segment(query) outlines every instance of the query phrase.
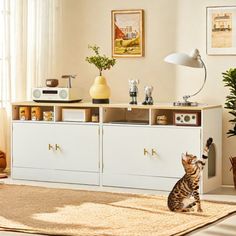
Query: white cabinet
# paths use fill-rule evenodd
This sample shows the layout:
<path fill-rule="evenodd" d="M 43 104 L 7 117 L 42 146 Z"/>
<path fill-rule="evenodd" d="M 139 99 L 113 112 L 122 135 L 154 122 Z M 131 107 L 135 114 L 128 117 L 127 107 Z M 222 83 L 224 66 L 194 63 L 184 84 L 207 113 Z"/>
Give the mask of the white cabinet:
<path fill-rule="evenodd" d="M 167 190 L 167 186 L 166 182 L 174 182 L 184 174 L 183 168 L 181 164 L 181 155 L 183 151 L 187 151 L 200 157 L 200 128 L 172 127 L 138 127 L 126 126 L 128 127 L 110 126 L 108 125 L 103 127 L 103 155 L 104 167 L 103 184 L 111 186 L 123 186 L 141 188 L 147 185 L 146 181 L 148 181 L 148 188 L 163 190 Z M 159 178 L 164 179 L 165 184 L 157 183 Z"/>
<path fill-rule="evenodd" d="M 211 136 L 214 141 L 214 155 L 209 157 L 209 163 L 214 163 L 213 167 L 206 164 L 201 181 L 200 189 L 202 193 L 213 190 L 221 185 L 222 172 L 222 110 L 220 105 L 201 105 L 194 107 L 176 107 L 169 104 L 157 104 L 150 106 L 122 104 L 107 104 L 73 103 L 69 104 L 57 103 L 45 103 L 24 102 L 12 104 L 12 179 L 18 179 L 98 185 L 102 188 L 109 186 L 170 191 L 174 185 L 184 174 L 181 159 L 182 152 L 187 152 L 201 157 L 206 140 Z M 88 109 L 92 115 L 96 117 L 95 122 L 91 116 L 88 122 L 75 122 L 63 121 L 62 115 L 64 108 L 77 109 Z M 177 112 L 184 114 L 190 114 L 197 113 L 201 119 L 193 126 L 177 126 L 172 116 Z M 39 105 L 41 113 L 41 120 L 37 121 L 28 120 L 20 121 L 20 107 L 27 107 L 31 109 Z M 55 116 L 51 121 L 43 120 L 42 116 L 45 111 L 49 111 Z M 157 116 L 165 116 L 167 120 L 166 126 L 157 122 Z"/>
<path fill-rule="evenodd" d="M 99 138 L 98 131 L 99 127 L 94 125 L 52 124 L 19 123 L 18 123 L 13 123 L 13 177 L 17 178 L 26 179 L 30 177 L 30 179 L 63 182 L 69 182 L 89 184 L 99 184 Z"/>

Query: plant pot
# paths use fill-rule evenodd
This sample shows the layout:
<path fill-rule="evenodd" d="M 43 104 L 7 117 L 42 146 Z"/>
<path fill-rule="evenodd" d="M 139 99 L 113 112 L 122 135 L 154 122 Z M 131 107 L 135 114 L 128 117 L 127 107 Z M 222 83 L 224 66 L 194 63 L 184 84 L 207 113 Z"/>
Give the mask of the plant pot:
<path fill-rule="evenodd" d="M 92 97 L 92 102 L 95 103 L 109 103 L 110 91 L 110 89 L 106 82 L 106 80 L 104 76 L 97 76 L 92 86 L 91 87 L 89 92 L 91 97 Z"/>
<path fill-rule="evenodd" d="M 5 169 L 7 164 L 6 161 L 6 156 L 4 152 L 0 151 L 0 172 L 1 172 Z"/>
<path fill-rule="evenodd" d="M 234 184 L 235 190 L 236 188 L 236 157 L 230 157 L 230 159 L 232 166 L 230 170 L 233 170 L 233 174 Z"/>

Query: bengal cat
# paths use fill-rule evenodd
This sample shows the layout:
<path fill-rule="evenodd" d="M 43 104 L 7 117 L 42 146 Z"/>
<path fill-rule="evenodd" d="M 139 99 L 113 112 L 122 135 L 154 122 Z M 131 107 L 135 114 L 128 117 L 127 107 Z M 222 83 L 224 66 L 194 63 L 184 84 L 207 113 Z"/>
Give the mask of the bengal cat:
<path fill-rule="evenodd" d="M 202 212 L 199 193 L 198 190 L 199 190 L 199 186 L 200 174 L 204 167 L 206 160 L 208 157 L 209 148 L 213 141 L 214 140 L 210 137 L 207 141 L 202 157 L 202 160 L 197 160 L 197 157 L 191 154 L 185 153 L 187 154 L 182 154 L 182 163 L 185 170 L 185 174 L 175 185 L 170 193 L 168 197 L 168 207 L 171 211 L 180 212 L 185 212 L 192 211 L 194 206 L 197 204 L 197 210 L 198 212 Z M 190 198 L 191 196 L 195 197 L 193 202 L 189 204 L 185 204 L 184 202 L 185 200 Z"/>

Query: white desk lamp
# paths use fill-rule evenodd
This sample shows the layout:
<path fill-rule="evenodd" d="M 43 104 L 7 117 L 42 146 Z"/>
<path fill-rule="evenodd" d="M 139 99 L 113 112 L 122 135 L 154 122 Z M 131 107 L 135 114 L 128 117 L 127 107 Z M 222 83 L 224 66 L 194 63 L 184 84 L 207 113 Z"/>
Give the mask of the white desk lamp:
<path fill-rule="evenodd" d="M 189 55 L 188 55 L 184 53 L 176 53 L 168 55 L 164 60 L 166 62 L 178 65 L 181 65 L 196 68 L 204 68 L 205 75 L 204 76 L 204 81 L 200 89 L 195 93 L 191 95 L 187 95 L 183 96 L 183 102 L 174 102 L 173 105 L 176 106 L 196 106 L 199 104 L 196 102 L 192 102 L 188 101 L 188 99 L 198 94 L 203 88 L 206 82 L 207 72 L 206 67 L 200 56 L 198 49 L 196 49 Z"/>

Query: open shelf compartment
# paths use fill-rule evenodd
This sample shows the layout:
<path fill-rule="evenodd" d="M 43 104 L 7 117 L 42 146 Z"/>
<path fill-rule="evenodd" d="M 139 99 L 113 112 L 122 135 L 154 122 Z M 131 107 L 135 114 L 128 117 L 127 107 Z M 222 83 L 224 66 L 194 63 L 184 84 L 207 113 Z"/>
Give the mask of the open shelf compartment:
<path fill-rule="evenodd" d="M 151 109 L 151 125 L 167 125 L 186 126 L 201 126 L 201 111 L 199 110 L 188 110 L 170 109 Z"/>
<path fill-rule="evenodd" d="M 26 121 L 24 122 L 31 121 L 38 121 L 36 122 L 45 121 L 54 121 L 54 114 L 55 114 L 54 110 L 54 106 L 40 106 L 34 105 L 36 106 L 28 105 L 21 105 L 23 106 L 17 105 L 13 105 L 12 108 L 12 120 L 19 121 Z"/>
<path fill-rule="evenodd" d="M 151 125 L 173 125 L 173 112 L 172 110 L 164 109 L 151 109 Z"/>
<path fill-rule="evenodd" d="M 126 124 L 143 125 L 147 125 L 150 123 L 149 120 L 150 115 L 149 114 L 149 109 L 131 108 L 103 108 L 103 123 L 122 124 Z"/>
<path fill-rule="evenodd" d="M 99 109 L 99 107 L 80 107 L 56 106 L 55 111 L 56 109 L 55 121 L 58 122 L 91 122 L 98 123 L 100 118 Z"/>

